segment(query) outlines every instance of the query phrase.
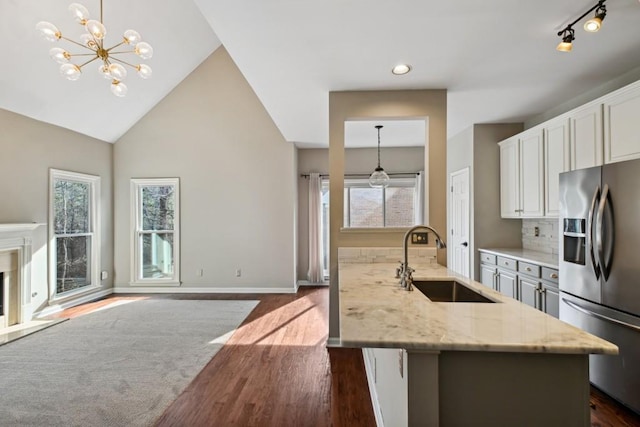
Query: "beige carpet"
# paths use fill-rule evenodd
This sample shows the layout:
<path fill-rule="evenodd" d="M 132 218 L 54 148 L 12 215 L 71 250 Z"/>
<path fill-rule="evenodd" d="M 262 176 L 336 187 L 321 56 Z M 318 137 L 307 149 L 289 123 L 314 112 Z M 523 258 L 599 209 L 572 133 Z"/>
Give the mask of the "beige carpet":
<path fill-rule="evenodd" d="M 259 301 L 228 301 L 151 299 L 130 302 L 73 319 L 0 347 L 0 426 L 150 426 L 215 354 L 256 305 Z"/>

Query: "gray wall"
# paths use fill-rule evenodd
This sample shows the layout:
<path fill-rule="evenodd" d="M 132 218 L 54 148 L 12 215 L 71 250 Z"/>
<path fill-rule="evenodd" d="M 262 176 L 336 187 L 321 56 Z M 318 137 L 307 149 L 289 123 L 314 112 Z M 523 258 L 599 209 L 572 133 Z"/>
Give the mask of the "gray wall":
<path fill-rule="evenodd" d="M 112 168 L 113 148 L 111 144 L 88 137 L 69 130 L 41 122 L 0 109 L 0 193 L 2 200 L 0 207 L 0 223 L 34 222 L 48 223 L 49 168 L 53 168 L 101 176 L 101 225 L 100 270 L 108 270 L 110 278 L 101 282 L 102 290 L 112 287 L 113 265 L 113 217 Z M 32 274 L 32 292 L 38 292 L 32 300 L 32 308 L 35 313 L 47 306 L 49 291 L 47 273 L 47 258 L 48 242 L 47 225 L 35 230 L 33 245 Z"/>
<path fill-rule="evenodd" d="M 296 244 L 296 170 L 295 147 L 284 139 L 259 100 L 222 46 L 213 54 L 115 144 L 114 158 L 115 182 L 115 246 L 116 286 L 127 289 L 130 281 L 130 178 L 179 177 L 181 197 L 181 287 L 195 289 L 293 291 L 295 282 Z M 234 277 L 237 268 L 242 269 L 242 277 Z M 205 270 L 202 278 L 195 273 L 200 269 Z"/>
<path fill-rule="evenodd" d="M 470 271 L 474 279 L 479 280 L 479 261 L 478 248 L 497 247 L 521 247 L 521 237 L 522 221 L 517 219 L 502 219 L 500 213 L 500 178 L 499 147 L 497 143 L 523 130 L 521 124 L 478 124 L 470 127 L 447 141 L 447 177 L 453 172 L 469 167 L 470 181 Z M 451 220 L 449 192 L 447 192 L 447 203 L 448 213 L 447 217 Z"/>
<path fill-rule="evenodd" d="M 373 231 L 354 233 L 342 230 L 345 161 L 344 144 L 344 124 L 346 120 L 383 118 L 392 119 L 420 118 L 426 120 L 425 149 L 424 160 L 426 165 L 425 188 L 425 221 L 437 229 L 444 230 L 446 226 L 446 137 L 447 95 L 446 90 L 400 90 L 396 91 L 350 91 L 329 93 L 329 152 L 331 181 L 330 190 L 331 215 L 330 222 L 330 290 L 329 343 L 337 342 L 340 334 L 339 313 L 338 265 L 337 255 L 339 247 L 397 246 L 402 242 L 403 232 L 385 232 Z M 439 262 L 446 266 L 446 250 L 439 250 Z"/>
<path fill-rule="evenodd" d="M 298 247 L 297 280 L 306 280 L 308 269 L 308 180 L 299 176 L 301 174 L 307 174 L 311 172 L 316 172 L 327 175 L 329 171 L 329 149 L 297 149 L 298 173 L 298 190 L 297 194 L 298 200 Z M 381 164 L 387 172 L 416 172 L 424 169 L 424 147 L 381 148 Z M 377 164 L 377 148 L 346 148 L 345 153 L 345 173 L 370 173 Z"/>

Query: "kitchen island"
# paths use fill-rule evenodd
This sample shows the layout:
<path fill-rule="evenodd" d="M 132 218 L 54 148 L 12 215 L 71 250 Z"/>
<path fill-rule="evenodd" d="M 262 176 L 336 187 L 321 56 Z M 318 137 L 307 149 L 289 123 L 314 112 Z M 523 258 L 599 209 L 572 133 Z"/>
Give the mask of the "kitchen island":
<path fill-rule="evenodd" d="M 459 425 L 488 426 L 524 425 L 539 426 L 589 426 L 589 402 L 588 355 L 592 353 L 615 355 L 618 350 L 615 345 L 580 330 L 436 264 L 409 264 L 415 269 L 414 280 L 431 280 L 454 279 L 495 302 L 489 303 L 455 302 L 432 302 L 418 290 L 409 292 L 400 288 L 394 276 L 397 265 L 384 263 L 339 263 L 339 273 L 341 346 L 363 348 L 371 392 L 378 422 L 388 426 L 455 426 Z"/>

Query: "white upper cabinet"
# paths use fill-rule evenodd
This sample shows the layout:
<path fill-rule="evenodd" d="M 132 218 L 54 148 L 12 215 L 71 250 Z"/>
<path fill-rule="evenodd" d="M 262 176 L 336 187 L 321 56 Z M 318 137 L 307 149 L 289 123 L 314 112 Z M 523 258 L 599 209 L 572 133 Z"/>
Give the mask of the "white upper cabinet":
<path fill-rule="evenodd" d="M 559 174 L 570 170 L 570 151 L 569 128 L 569 118 L 555 119 L 545 123 L 544 130 L 544 153 L 545 159 L 544 163 L 545 207 L 545 216 L 550 217 L 557 217 L 559 213 Z"/>
<path fill-rule="evenodd" d="M 520 181 L 521 217 L 540 217 L 544 216 L 544 180 L 543 131 L 540 127 L 528 130 L 520 134 Z"/>
<path fill-rule="evenodd" d="M 501 217 L 506 218 L 539 217 L 544 216 L 544 179 L 543 135 L 542 128 L 534 128 L 499 143 L 500 149 L 500 171 Z"/>
<path fill-rule="evenodd" d="M 635 84 L 618 91 L 605 99 L 604 104 L 604 147 L 605 163 L 610 163 L 632 159 L 640 158 L 640 84 Z"/>
<path fill-rule="evenodd" d="M 571 170 L 573 170 L 602 165 L 603 161 L 602 109 L 602 104 L 597 103 L 583 108 L 573 110 L 570 114 L 571 166 Z"/>
<path fill-rule="evenodd" d="M 499 143 L 500 149 L 500 184 L 501 206 L 501 216 L 504 218 L 520 218 L 520 195 L 519 172 L 520 168 L 519 163 L 519 140 L 517 136 L 508 139 Z"/>

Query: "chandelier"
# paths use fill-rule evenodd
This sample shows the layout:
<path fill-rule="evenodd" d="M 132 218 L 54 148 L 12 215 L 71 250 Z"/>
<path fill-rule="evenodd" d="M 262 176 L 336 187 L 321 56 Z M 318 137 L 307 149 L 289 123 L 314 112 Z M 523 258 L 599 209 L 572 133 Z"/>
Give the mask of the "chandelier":
<path fill-rule="evenodd" d="M 69 80 L 74 81 L 81 77 L 83 67 L 97 60 L 99 61 L 98 72 L 106 79 L 111 80 L 111 92 L 115 95 L 121 97 L 126 95 L 128 88 L 123 82 L 127 75 L 127 69 L 125 65 L 136 70 L 138 75 L 145 80 L 152 76 L 152 68 L 145 64 L 134 65 L 121 59 L 120 55 L 135 54 L 144 59 L 150 59 L 153 54 L 153 48 L 147 43 L 142 41 L 139 33 L 133 30 L 126 30 L 120 42 L 106 49 L 104 39 L 107 32 L 103 23 L 102 0 L 100 0 L 100 20 L 90 19 L 88 9 L 81 4 L 73 3 L 69 6 L 69 10 L 76 21 L 85 28 L 87 32 L 81 35 L 79 43 L 66 37 L 51 23 L 44 21 L 39 22 L 35 27 L 47 41 L 56 42 L 63 39 L 88 51 L 83 53 L 71 53 L 60 47 L 55 47 L 49 50 L 50 57 L 60 65 L 60 73 Z M 89 59 L 82 63 L 79 61 L 84 57 Z M 78 64 L 70 62 L 75 58 L 78 60 Z M 115 50 L 120 48 L 124 50 Z"/>

